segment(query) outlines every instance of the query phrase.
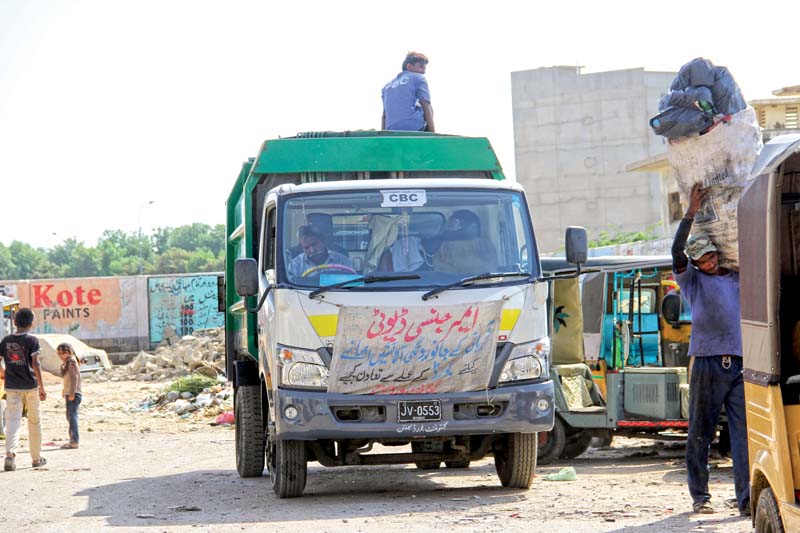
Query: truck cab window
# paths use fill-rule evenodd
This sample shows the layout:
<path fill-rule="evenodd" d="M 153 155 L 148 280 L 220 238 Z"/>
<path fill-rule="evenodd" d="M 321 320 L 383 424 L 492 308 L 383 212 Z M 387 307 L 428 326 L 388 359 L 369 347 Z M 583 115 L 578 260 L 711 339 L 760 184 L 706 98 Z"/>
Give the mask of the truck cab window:
<path fill-rule="evenodd" d="M 275 225 L 275 209 L 273 207 L 268 209 L 265 215 L 264 232 L 264 237 L 262 245 L 261 260 L 262 270 L 266 271 L 271 269 L 275 269 L 275 248 L 276 244 Z"/>

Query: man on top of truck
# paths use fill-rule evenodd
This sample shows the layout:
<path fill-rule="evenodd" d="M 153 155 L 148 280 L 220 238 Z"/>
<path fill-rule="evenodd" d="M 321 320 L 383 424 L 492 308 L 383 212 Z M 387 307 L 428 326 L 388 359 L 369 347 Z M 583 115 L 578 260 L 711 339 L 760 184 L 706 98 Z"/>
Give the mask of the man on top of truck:
<path fill-rule="evenodd" d="M 416 131 L 434 132 L 433 111 L 431 105 L 430 93 L 425 75 L 428 59 L 425 55 L 417 52 L 409 52 L 403 62 L 402 71 L 382 88 L 383 113 L 380 127 L 385 130 Z"/>
<path fill-rule="evenodd" d="M 717 249 L 707 234 L 697 233 L 687 240 L 694 218 L 709 193 L 697 183 L 692 189 L 688 208 L 679 226 L 672 246 L 673 270 L 683 296 L 690 304 L 692 312 L 692 330 L 689 349 L 690 360 L 689 369 L 690 390 L 689 421 L 686 456 L 689 491 L 693 500 L 693 512 L 705 514 L 713 513 L 714 509 L 710 504 L 708 461 L 709 446 L 714 437 L 722 406 L 725 406 L 730 432 L 737 505 L 741 515 L 750 515 L 748 450 L 742 369 L 742 341 L 740 319 L 739 274 L 719 266 Z"/>
<path fill-rule="evenodd" d="M 346 267 L 352 270 L 352 264 L 348 256 L 336 251 L 330 250 L 319 230 L 310 224 L 299 227 L 298 236 L 300 246 L 304 252 L 292 259 L 288 267 L 289 274 L 294 277 L 299 277 L 310 274 L 315 268 L 324 265 Z"/>

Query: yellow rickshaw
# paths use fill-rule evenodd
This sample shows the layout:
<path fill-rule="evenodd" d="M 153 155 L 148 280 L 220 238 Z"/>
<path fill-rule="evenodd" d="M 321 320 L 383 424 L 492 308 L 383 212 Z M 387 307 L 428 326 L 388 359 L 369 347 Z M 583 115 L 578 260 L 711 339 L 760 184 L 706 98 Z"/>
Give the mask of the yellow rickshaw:
<path fill-rule="evenodd" d="M 3 310 L 2 324 L 0 326 L 0 338 L 13 332 L 13 319 L 14 313 L 19 309 L 19 300 L 15 298 L 9 297 L 4 295 L 0 295 L 0 304 Z M 4 380 L 0 380 L 0 435 L 5 436 L 5 401 Z"/>
<path fill-rule="evenodd" d="M 800 304 L 800 158 L 800 134 L 776 137 L 763 148 L 738 206 L 739 230 L 741 316 L 744 358 L 745 397 L 746 401 L 753 523 L 757 532 L 800 532 Z"/>

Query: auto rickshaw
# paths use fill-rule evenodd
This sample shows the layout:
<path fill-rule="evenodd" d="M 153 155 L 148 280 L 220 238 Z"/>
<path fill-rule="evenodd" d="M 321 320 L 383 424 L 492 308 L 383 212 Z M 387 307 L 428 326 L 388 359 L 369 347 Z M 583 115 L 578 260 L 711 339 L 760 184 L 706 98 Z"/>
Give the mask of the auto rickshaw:
<path fill-rule="evenodd" d="M 800 532 L 800 359 L 800 218 L 800 134 L 778 136 L 764 146 L 755 165 L 738 205 L 741 313 L 744 366 L 743 375 L 746 401 L 753 523 L 757 532 Z"/>
<path fill-rule="evenodd" d="M 3 313 L 0 338 L 13 332 L 13 321 L 14 313 L 19 309 L 19 300 L 15 298 L 9 297 L 4 295 L 0 295 L 0 306 L 2 306 Z M 0 435 L 5 436 L 5 401 L 4 380 L 0 380 Z"/>
<path fill-rule="evenodd" d="M 573 459 L 588 449 L 593 436 L 609 443 L 614 434 L 664 438 L 680 438 L 688 425 L 688 385 L 687 381 L 688 347 L 691 324 L 689 306 L 679 297 L 679 288 L 672 275 L 672 259 L 668 256 L 610 256 L 589 258 L 580 278 L 555 280 L 551 292 L 551 378 L 555 385 L 556 416 L 553 430 L 539 436 L 539 464 L 546 464 L 558 459 Z M 575 268 L 559 258 L 541 258 L 543 272 L 552 275 L 573 272 Z"/>

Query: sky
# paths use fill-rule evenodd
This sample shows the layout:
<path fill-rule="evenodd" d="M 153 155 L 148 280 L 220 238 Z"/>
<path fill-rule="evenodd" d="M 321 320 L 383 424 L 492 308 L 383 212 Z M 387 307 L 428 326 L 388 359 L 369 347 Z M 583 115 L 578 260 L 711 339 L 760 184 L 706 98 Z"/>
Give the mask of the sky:
<path fill-rule="evenodd" d="M 694 57 L 703 56 L 730 69 L 747 99 L 769 97 L 774 89 L 800 83 L 794 33 L 786 20 L 800 20 L 800 1 L 759 2 L 609 1 L 514 2 L 506 1 L 436 0 L 424 3 L 331 0 L 298 2 L 173 0 L 0 0 L 0 244 L 18 240 L 49 249 L 71 236 L 92 246 L 105 229 L 143 230 L 194 223 L 224 223 L 225 201 L 244 159 L 255 154 L 263 140 L 309 131 L 380 128 L 380 88 L 398 73 L 407 50 L 418 50 L 430 57 L 427 74 L 438 132 L 489 137 L 508 177 L 515 178 L 510 72 L 559 65 L 580 65 L 585 73 L 632 68 L 672 72 Z"/>

